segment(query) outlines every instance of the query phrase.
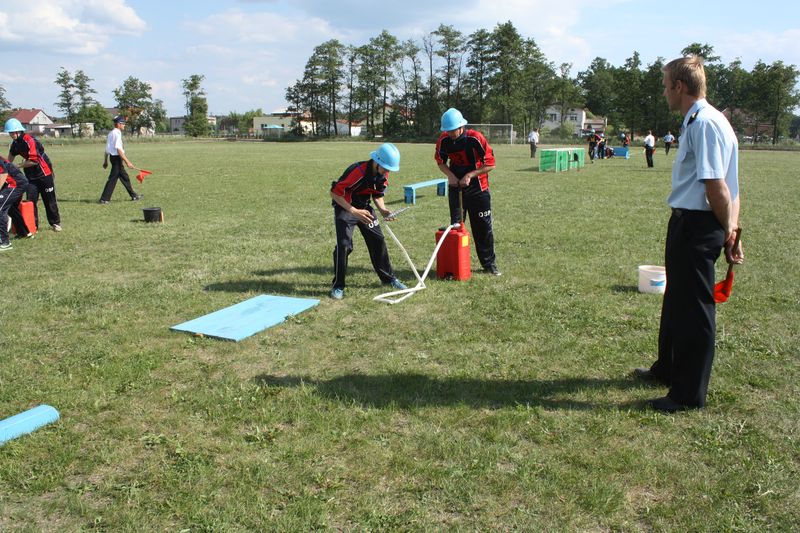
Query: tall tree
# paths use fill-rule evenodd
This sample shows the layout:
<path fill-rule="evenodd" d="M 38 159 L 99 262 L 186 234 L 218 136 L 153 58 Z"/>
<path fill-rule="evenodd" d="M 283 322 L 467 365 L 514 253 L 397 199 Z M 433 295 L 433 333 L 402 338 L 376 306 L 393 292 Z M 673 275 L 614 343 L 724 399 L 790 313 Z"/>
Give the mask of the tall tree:
<path fill-rule="evenodd" d="M 750 73 L 741 67 L 741 61 L 738 57 L 726 67 L 721 69 L 717 87 L 717 105 L 720 110 L 728 109 L 730 113 L 730 120 L 735 130 L 739 130 L 742 126 L 742 119 L 741 112 L 746 104 L 746 91 L 749 84 L 750 77 Z"/>
<path fill-rule="evenodd" d="M 206 95 L 202 87 L 202 83 L 205 79 L 205 75 L 193 74 L 187 78 L 182 80 L 183 94 L 185 98 L 185 104 L 187 116 L 191 114 L 191 102 L 194 97 Z"/>
<path fill-rule="evenodd" d="M 461 81 L 462 60 L 465 49 L 463 34 L 452 26 L 441 24 L 432 34 L 438 38 L 438 47 L 436 53 L 444 62 L 439 70 L 441 85 L 444 90 L 444 108 L 459 107 L 459 93 Z"/>
<path fill-rule="evenodd" d="M 184 127 L 187 135 L 195 137 L 208 135 L 210 131 L 210 126 L 208 122 L 208 105 L 202 83 L 205 78 L 205 75 L 193 74 L 186 79 L 182 80 L 183 93 L 186 99 L 187 116 Z"/>
<path fill-rule="evenodd" d="M 613 123 L 612 117 L 614 109 L 614 102 L 616 95 L 614 68 L 605 58 L 596 57 L 590 64 L 588 68 L 578 74 L 578 80 L 583 90 L 587 109 L 596 115 L 609 117 L 609 121 Z"/>
<path fill-rule="evenodd" d="M 122 85 L 113 91 L 115 96 L 117 107 L 123 115 L 127 117 L 127 121 L 132 131 L 139 135 L 142 128 L 155 128 L 150 115 L 153 103 L 152 101 L 151 86 L 135 77 L 129 76 Z"/>
<path fill-rule="evenodd" d="M 491 35 L 486 29 L 479 29 L 470 35 L 467 42 L 468 59 L 466 63 L 467 71 L 464 82 L 467 102 L 465 109 L 468 116 L 474 117 L 474 122 L 483 124 L 485 111 L 487 94 L 489 90 L 489 80 L 493 73 L 494 64 L 492 60 L 492 48 Z"/>
<path fill-rule="evenodd" d="M 70 73 L 63 66 L 57 75 L 55 82 L 61 89 L 58 100 L 55 105 L 63 114 L 70 126 L 70 130 L 73 137 L 75 134 L 73 127 L 77 123 L 78 103 L 75 94 L 75 86 L 73 78 Z"/>
<path fill-rule="evenodd" d="M 533 39 L 526 39 L 523 43 L 523 54 L 519 61 L 522 67 L 523 105 L 524 114 L 521 119 L 524 132 L 540 126 L 543 121 L 556 80 L 556 76 L 552 65 L 546 61 L 546 58 Z"/>
<path fill-rule="evenodd" d="M 409 130 L 413 124 L 419 129 L 417 118 L 423 90 L 422 71 L 422 63 L 419 55 L 421 48 L 410 39 L 401 44 L 402 56 L 398 66 L 398 72 L 401 83 L 401 91 L 399 102 L 405 111 L 400 118 L 404 129 Z"/>
<path fill-rule="evenodd" d="M 373 64 L 370 66 L 377 71 L 380 81 L 379 87 L 382 95 L 381 104 L 382 125 L 386 118 L 386 108 L 389 101 L 389 92 L 395 81 L 394 69 L 396 61 L 400 58 L 402 53 L 397 38 L 384 29 L 379 36 L 369 40 L 369 46 L 373 52 Z"/>
<path fill-rule="evenodd" d="M 754 66 L 751 76 L 751 85 L 749 90 L 748 109 L 753 112 L 758 122 L 755 127 L 754 143 L 759 130 L 758 126 L 765 123 L 772 125 L 772 144 L 777 143 L 780 136 L 787 131 L 794 109 L 800 102 L 800 94 L 796 89 L 800 73 L 794 65 L 786 65 L 781 61 L 776 61 L 769 65 L 760 60 Z"/>
<path fill-rule="evenodd" d="M 642 83 L 641 60 L 638 52 L 634 51 L 631 57 L 627 58 L 624 65 L 615 69 L 615 101 L 614 106 L 621 119 L 622 125 L 629 130 L 632 141 L 636 133 L 650 128 L 643 124 L 642 101 Z"/>
<path fill-rule="evenodd" d="M 490 83 L 489 99 L 493 108 L 493 114 L 490 118 L 491 122 L 504 123 L 512 123 L 514 117 L 519 115 L 523 107 L 522 96 L 521 70 L 517 59 L 523 55 L 523 39 L 512 23 L 508 22 L 497 25 L 492 33 L 492 47 L 491 51 L 492 63 Z"/>
<path fill-rule="evenodd" d="M 5 111 L 11 108 L 11 104 L 6 97 L 6 91 L 4 87 L 0 84 L 0 111 Z"/>
<path fill-rule="evenodd" d="M 78 110 L 76 114 L 76 120 L 78 124 L 78 132 L 79 136 L 83 137 L 84 133 L 83 123 L 93 122 L 87 118 L 87 110 L 93 106 L 96 102 L 92 95 L 98 92 L 90 86 L 90 82 L 93 81 L 83 70 L 77 70 L 73 77 L 73 84 Z"/>
<path fill-rule="evenodd" d="M 560 127 L 564 130 L 565 123 L 570 109 L 577 107 L 583 107 L 582 97 L 577 82 L 570 77 L 572 63 L 562 63 L 559 67 L 559 75 L 554 85 L 553 102 L 558 108 L 560 113 Z"/>

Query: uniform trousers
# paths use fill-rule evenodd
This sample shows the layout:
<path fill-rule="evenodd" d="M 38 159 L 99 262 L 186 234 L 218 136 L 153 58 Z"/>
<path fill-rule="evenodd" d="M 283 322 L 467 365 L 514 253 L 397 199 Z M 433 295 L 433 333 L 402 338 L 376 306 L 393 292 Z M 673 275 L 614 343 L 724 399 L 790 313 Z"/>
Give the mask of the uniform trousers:
<path fill-rule="evenodd" d="M 468 217 L 474 240 L 477 254 L 482 267 L 487 268 L 495 264 L 496 259 L 494 245 L 493 228 L 491 206 L 491 196 L 489 190 L 481 191 L 479 182 L 477 178 L 472 180 L 467 188 L 449 187 L 448 190 L 451 225 L 462 221 L 462 215 L 460 211 L 460 194 L 463 195 L 464 220 Z"/>
<path fill-rule="evenodd" d="M 658 347 L 658 359 L 651 367 L 651 371 L 660 381 L 670 384 L 669 397 L 680 405 L 704 408 L 715 350 L 715 303 L 713 295 L 714 287 L 715 263 L 722 249 L 724 238 L 724 230 L 711 211 L 699 211 L 675 209 L 669 221 L 665 251 L 665 260 L 667 283 L 662 305 Z"/>
<path fill-rule="evenodd" d="M 530 142 L 530 148 L 531 158 L 535 158 L 535 156 L 537 149 L 537 143 L 533 142 Z"/>
<path fill-rule="evenodd" d="M 647 164 L 647 166 L 651 168 L 654 167 L 653 158 L 653 156 L 655 149 L 651 147 L 645 147 L 645 152 Z"/>
<path fill-rule="evenodd" d="M 370 204 L 363 208 L 370 212 L 374 219 L 372 223 L 366 224 L 361 221 L 354 215 L 346 211 L 337 205 L 334 209 L 334 217 L 336 236 L 336 245 L 333 252 L 334 274 L 332 287 L 344 290 L 349 256 L 353 249 L 353 229 L 357 226 L 361 233 L 367 246 L 372 264 L 382 283 L 386 284 L 391 282 L 395 277 L 389 258 L 384 236 L 374 212 Z"/>
<path fill-rule="evenodd" d="M 131 198 L 135 198 L 136 194 L 132 187 L 131 183 L 123 162 L 120 156 L 110 155 L 111 169 L 107 181 L 100 199 L 103 201 L 110 201 L 118 179 L 126 189 Z"/>
<path fill-rule="evenodd" d="M 48 223 L 52 226 L 60 223 L 60 215 L 57 202 L 54 180 L 54 174 L 41 178 L 29 179 L 27 190 L 27 199 L 34 203 L 34 212 L 37 229 L 39 225 L 38 200 L 41 193 Z"/>
<path fill-rule="evenodd" d="M 10 218 L 17 229 L 18 235 L 25 236 L 30 232 L 19 210 L 19 204 L 23 196 L 23 189 L 16 187 L 3 186 L 0 190 L 0 244 L 9 244 L 8 225 L 8 219 Z"/>
<path fill-rule="evenodd" d="M 665 142 L 665 155 L 669 154 L 672 144 L 671 142 Z"/>

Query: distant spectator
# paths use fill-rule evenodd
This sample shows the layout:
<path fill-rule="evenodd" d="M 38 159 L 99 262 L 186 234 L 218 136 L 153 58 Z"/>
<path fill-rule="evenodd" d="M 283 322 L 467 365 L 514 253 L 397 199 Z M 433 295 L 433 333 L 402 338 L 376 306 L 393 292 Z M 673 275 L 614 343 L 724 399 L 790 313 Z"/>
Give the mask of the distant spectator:
<path fill-rule="evenodd" d="M 654 167 L 653 158 L 653 154 L 655 150 L 655 138 L 652 134 L 652 131 L 648 130 L 648 135 L 645 137 L 644 142 L 646 160 L 648 168 Z"/>
<path fill-rule="evenodd" d="M 528 141 L 530 145 L 531 154 L 531 158 L 535 158 L 537 148 L 539 141 L 539 137 L 538 128 L 534 128 L 528 135 Z"/>
<path fill-rule="evenodd" d="M 671 133 L 669 130 L 667 134 L 663 139 L 665 147 L 665 155 L 668 155 L 672 145 L 675 140 L 675 138 Z"/>

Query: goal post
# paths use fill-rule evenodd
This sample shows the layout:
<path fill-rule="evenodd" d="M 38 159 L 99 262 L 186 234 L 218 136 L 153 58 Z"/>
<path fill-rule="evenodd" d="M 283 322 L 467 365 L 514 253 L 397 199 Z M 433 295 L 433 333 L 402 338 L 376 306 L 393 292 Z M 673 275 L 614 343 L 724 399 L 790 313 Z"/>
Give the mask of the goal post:
<path fill-rule="evenodd" d="M 501 143 L 514 144 L 516 133 L 513 124 L 467 124 L 468 128 L 480 131 L 489 142 L 494 144 Z"/>

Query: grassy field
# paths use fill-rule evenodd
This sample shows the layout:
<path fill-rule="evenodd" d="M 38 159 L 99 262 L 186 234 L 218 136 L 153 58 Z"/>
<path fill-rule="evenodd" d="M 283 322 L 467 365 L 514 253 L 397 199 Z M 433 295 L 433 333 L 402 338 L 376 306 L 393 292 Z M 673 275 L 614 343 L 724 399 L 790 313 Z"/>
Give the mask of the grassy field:
<path fill-rule="evenodd" d="M 55 406 L 61 421 L 0 447 L 0 531 L 418 531 L 792 531 L 800 524 L 799 366 L 800 276 L 793 265 L 800 247 L 800 153 L 742 152 L 741 161 L 746 264 L 738 269 L 732 300 L 718 308 L 718 347 L 707 410 L 666 416 L 644 409 L 644 402 L 665 392 L 633 381 L 629 372 L 654 360 L 660 297 L 636 292 L 638 264 L 663 264 L 671 160 L 660 150 L 650 171 L 638 152 L 633 159 L 604 161 L 564 174 L 538 173 L 526 146 L 496 146 L 498 168 L 491 177 L 500 279 L 476 272 L 469 282 L 428 281 L 428 289 L 393 307 L 371 301 L 384 290 L 371 268 L 363 241 L 357 234 L 344 301 L 329 300 L 333 228 L 328 186 L 350 162 L 366 158 L 374 145 L 359 143 L 127 143 L 132 162 L 155 173 L 136 188 L 145 201 L 132 203 L 119 185 L 111 205 L 96 205 L 105 180 L 101 144 L 52 147 L 64 232 L 44 231 L 0 256 L 3 296 L 0 318 L 0 420 L 41 403 Z M 173 332 L 168 327 L 263 293 L 320 298 L 319 306 L 237 344 Z M 392 227 L 421 269 L 433 250 L 435 229 L 448 221 L 446 201 L 428 187 Z M 401 207 L 402 184 L 438 177 L 430 145 L 401 145 L 402 169 L 391 177 L 387 205 Z M 142 207 L 161 206 L 165 224 L 143 224 Z M 414 277 L 391 241 L 389 251 L 401 280 Z"/>

